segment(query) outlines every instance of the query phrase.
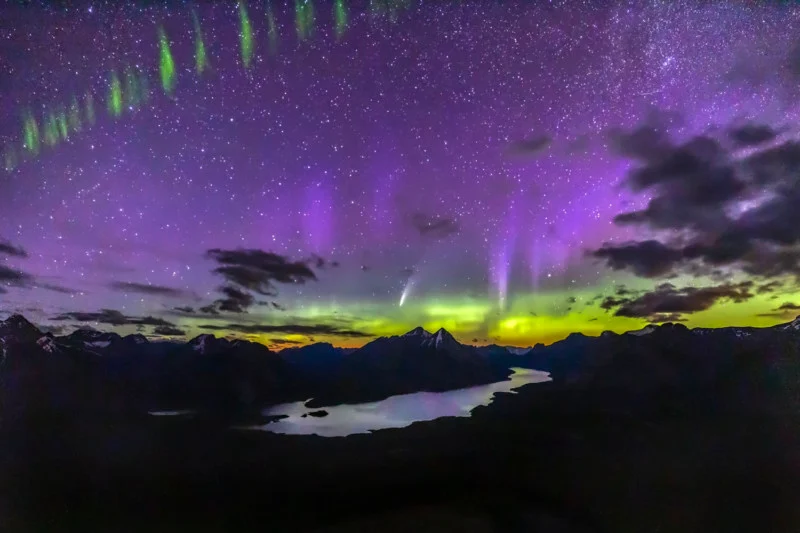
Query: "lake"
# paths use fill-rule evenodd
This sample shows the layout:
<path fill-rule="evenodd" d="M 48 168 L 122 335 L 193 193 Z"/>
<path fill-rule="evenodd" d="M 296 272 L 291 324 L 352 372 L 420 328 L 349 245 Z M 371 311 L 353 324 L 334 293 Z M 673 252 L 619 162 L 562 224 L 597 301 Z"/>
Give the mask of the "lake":
<path fill-rule="evenodd" d="M 394 396 L 378 402 L 334 406 L 322 408 L 329 414 L 323 417 L 315 417 L 308 414 L 322 409 L 305 407 L 304 402 L 295 402 L 271 406 L 261 413 L 266 416 L 286 415 L 288 418 L 262 425 L 245 427 L 240 429 L 267 431 L 283 434 L 315 434 L 325 437 L 338 437 L 384 429 L 406 427 L 414 422 L 432 420 L 443 417 L 467 417 L 476 406 L 490 404 L 496 392 L 510 392 L 525 384 L 551 381 L 549 373 L 530 369 L 512 368 L 514 372 L 508 380 L 489 384 L 439 393 L 423 392 Z"/>

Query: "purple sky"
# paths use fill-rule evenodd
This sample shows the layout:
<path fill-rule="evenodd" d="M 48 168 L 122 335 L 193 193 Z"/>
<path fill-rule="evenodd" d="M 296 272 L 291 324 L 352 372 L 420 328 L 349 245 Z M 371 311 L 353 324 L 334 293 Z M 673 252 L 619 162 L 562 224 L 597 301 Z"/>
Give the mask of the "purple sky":
<path fill-rule="evenodd" d="M 615 226 L 613 216 L 645 205 L 647 198 L 620 185 L 632 163 L 608 150 L 609 132 L 655 123 L 679 140 L 747 119 L 779 126 L 795 120 L 798 83 L 781 69 L 795 42 L 800 16 L 798 8 L 762 8 L 735 2 L 702 7 L 696 2 L 609 3 L 415 2 L 394 21 L 374 17 L 356 4 L 348 5 L 350 26 L 338 43 L 332 35 L 331 4 L 316 1 L 316 35 L 301 43 L 295 33 L 294 7 L 274 2 L 279 31 L 278 54 L 269 55 L 265 4 L 252 2 L 247 7 L 255 33 L 255 65 L 245 70 L 240 59 L 237 3 L 223 2 L 197 8 L 211 68 L 196 75 L 190 7 L 151 8 L 117 7 L 113 3 L 82 4 L 80 9 L 6 8 L 0 24 L 0 110 L 6 146 L 20 143 L 24 110 L 39 116 L 91 91 L 96 101 L 97 123 L 0 174 L 0 240 L 23 248 L 29 257 L 5 256 L 5 265 L 30 275 L 33 282 L 11 281 L 0 298 L 2 312 L 24 311 L 31 319 L 56 325 L 121 326 L 96 320 L 49 320 L 65 314 L 117 310 L 129 317 L 156 316 L 192 335 L 207 325 L 276 325 L 276 330 L 257 334 L 264 342 L 324 340 L 358 343 L 372 335 L 396 333 L 419 324 L 449 327 L 463 340 L 523 343 L 554 339 L 572 330 L 634 329 L 647 321 L 616 317 L 590 300 L 620 283 L 651 288 L 656 283 L 607 269 L 584 254 L 607 241 L 641 237 L 641 229 Z M 250 305 L 240 313 L 213 315 L 173 311 L 172 307 L 203 307 L 218 299 L 225 277 L 211 272 L 218 266 L 206 250 L 262 249 L 298 262 L 320 255 L 328 264 L 306 283 L 273 283 L 278 296 L 255 295 L 282 307 Z M 141 108 L 112 118 L 106 109 L 110 73 L 130 66 L 147 75 L 151 96 Z M 165 96 L 159 80 L 158 25 L 165 28 L 178 71 L 174 97 Z M 122 290 L 113 283 L 149 284 L 177 291 Z M 277 325 L 327 325 L 314 336 Z M 721 311 L 704 322 L 748 321 Z"/>

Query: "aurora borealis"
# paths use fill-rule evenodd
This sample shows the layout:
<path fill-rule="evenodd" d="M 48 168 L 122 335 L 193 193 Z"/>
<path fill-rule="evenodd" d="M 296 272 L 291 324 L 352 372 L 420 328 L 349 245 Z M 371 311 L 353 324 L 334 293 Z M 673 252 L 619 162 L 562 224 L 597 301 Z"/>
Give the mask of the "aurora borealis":
<path fill-rule="evenodd" d="M 793 211 L 784 208 L 796 188 L 791 178 L 774 176 L 777 167 L 792 175 L 800 85 L 796 40 L 800 10 L 791 6 L 699 5 L 694 2 L 592 3 L 317 1 L 125 5 L 98 2 L 77 8 L 7 7 L 0 25 L 0 105 L 4 167 L 0 176 L 0 312 L 19 312 L 58 331 L 88 324 L 99 329 L 192 336 L 203 332 L 247 336 L 277 347 L 316 340 L 357 346 L 374 336 L 445 327 L 464 342 L 528 345 L 556 340 L 570 333 L 635 330 L 654 320 L 682 320 L 692 326 L 768 325 L 793 319 L 798 309 Z"/>

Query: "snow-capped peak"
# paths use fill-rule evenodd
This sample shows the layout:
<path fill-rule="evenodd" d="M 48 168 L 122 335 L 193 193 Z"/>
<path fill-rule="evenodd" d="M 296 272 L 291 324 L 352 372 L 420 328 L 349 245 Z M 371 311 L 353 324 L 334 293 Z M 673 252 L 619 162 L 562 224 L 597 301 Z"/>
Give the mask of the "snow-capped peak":
<path fill-rule="evenodd" d="M 434 336 L 433 334 L 427 331 L 423 327 L 418 327 L 401 336 L 405 337 L 420 337 L 424 339 L 428 339 Z"/>
<path fill-rule="evenodd" d="M 626 332 L 629 334 L 637 336 L 642 336 L 650 334 L 657 330 L 657 326 L 651 324 L 639 330 Z"/>
<path fill-rule="evenodd" d="M 7 318 L 4 322 L 5 325 L 9 327 L 24 328 L 22 327 L 32 326 L 32 324 L 20 314 L 14 314 Z"/>
<path fill-rule="evenodd" d="M 800 316 L 796 317 L 792 322 L 788 323 L 783 326 L 782 327 L 783 330 L 792 330 L 796 331 L 800 330 Z"/>
<path fill-rule="evenodd" d="M 201 353 L 205 353 L 209 348 L 210 350 L 212 345 L 217 339 L 211 334 L 201 334 L 190 342 L 194 350 Z"/>
<path fill-rule="evenodd" d="M 450 345 L 457 344 L 457 343 L 450 333 L 445 330 L 444 328 L 440 328 L 435 334 L 430 334 L 430 336 L 425 339 L 422 344 L 425 346 L 432 346 L 439 350 L 449 344 Z"/>
<path fill-rule="evenodd" d="M 133 334 L 126 337 L 125 338 L 126 340 L 131 341 L 136 344 L 143 344 L 148 342 L 147 338 L 144 335 L 136 333 L 138 334 Z"/>
<path fill-rule="evenodd" d="M 58 349 L 56 344 L 53 338 L 47 335 L 46 335 L 37 340 L 37 344 L 44 350 L 50 353 L 54 353 Z"/>

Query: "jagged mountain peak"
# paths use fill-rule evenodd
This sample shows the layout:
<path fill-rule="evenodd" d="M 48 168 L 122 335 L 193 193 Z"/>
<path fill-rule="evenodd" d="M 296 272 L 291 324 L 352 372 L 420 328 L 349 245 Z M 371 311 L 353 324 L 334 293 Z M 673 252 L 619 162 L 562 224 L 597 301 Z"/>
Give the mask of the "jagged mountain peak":
<path fill-rule="evenodd" d="M 5 320 L 0 322 L 0 337 L 4 337 L 8 340 L 13 340 L 17 342 L 34 342 L 42 336 L 42 332 L 22 315 L 18 314 L 14 314 Z"/>
<path fill-rule="evenodd" d="M 45 335 L 38 339 L 37 343 L 39 347 L 48 352 L 51 353 L 58 351 L 58 348 L 54 339 L 51 335 Z"/>
<path fill-rule="evenodd" d="M 649 324 L 643 328 L 636 330 L 626 332 L 626 334 L 637 336 L 642 336 L 650 334 L 657 330 L 658 326 L 653 324 Z"/>
<path fill-rule="evenodd" d="M 147 338 L 143 335 L 138 333 L 136 334 L 132 334 L 122 338 L 127 342 L 135 344 L 144 344 L 149 342 Z"/>
<path fill-rule="evenodd" d="M 14 328 L 18 329 L 25 328 L 34 328 L 36 327 L 23 316 L 24 315 L 14 313 L 5 320 L 1 322 L 1 323 L 8 328 Z"/>
<path fill-rule="evenodd" d="M 800 315 L 798 315 L 794 320 L 779 327 L 784 330 L 789 330 L 800 331 Z"/>
<path fill-rule="evenodd" d="M 419 337 L 427 339 L 433 336 L 433 334 L 429 332 L 422 327 L 419 326 L 401 336 L 406 337 Z"/>
<path fill-rule="evenodd" d="M 212 334 L 201 334 L 188 342 L 188 345 L 192 347 L 197 352 L 204 353 L 209 350 L 222 347 L 226 347 L 230 345 L 229 341 L 223 338 L 217 338 Z"/>

